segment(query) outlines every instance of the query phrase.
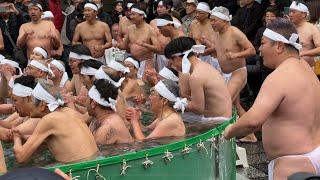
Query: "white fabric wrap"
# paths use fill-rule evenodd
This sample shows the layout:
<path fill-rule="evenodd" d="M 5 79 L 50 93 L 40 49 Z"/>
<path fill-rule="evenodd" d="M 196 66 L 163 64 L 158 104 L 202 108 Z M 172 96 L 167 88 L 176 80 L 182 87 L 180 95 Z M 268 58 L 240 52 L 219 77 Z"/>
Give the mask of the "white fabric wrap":
<path fill-rule="evenodd" d="M 299 2 L 298 5 L 296 1 L 293 1 L 289 8 L 289 9 L 296 10 L 300 12 L 303 12 L 308 14 L 309 16 L 309 10 L 307 6 L 302 3 Z"/>
<path fill-rule="evenodd" d="M 133 64 L 137 70 L 138 68 L 139 70 L 139 62 L 130 57 L 129 57 L 125 59 L 125 62 L 129 62 Z"/>
<path fill-rule="evenodd" d="M 88 94 L 90 98 L 99 104 L 105 107 L 109 107 L 115 111 L 116 111 L 116 100 L 113 99 L 109 97 L 108 100 L 108 101 L 102 98 L 101 99 L 101 95 L 96 88 L 96 87 L 94 84 L 89 91 Z"/>
<path fill-rule="evenodd" d="M 173 108 L 177 110 L 181 110 L 183 114 L 184 112 L 184 111 L 188 104 L 187 101 L 187 99 L 185 98 L 176 97 L 173 93 L 168 90 L 168 89 L 162 81 L 159 81 L 154 87 L 155 90 L 163 97 L 172 102 L 176 102 L 175 103 L 173 107 Z"/>
<path fill-rule="evenodd" d="M 46 60 L 48 58 L 48 54 L 47 53 L 43 48 L 39 47 L 35 47 L 33 50 L 34 53 L 38 53 L 41 54 Z"/>
<path fill-rule="evenodd" d="M 55 98 L 42 87 L 41 84 L 38 83 L 32 92 L 32 95 L 37 99 L 41 101 L 43 101 L 47 103 L 48 108 L 50 111 L 51 112 L 55 111 L 58 107 L 64 105 L 64 101 L 61 99 L 57 99 Z"/>
<path fill-rule="evenodd" d="M 144 16 L 144 17 L 148 17 L 147 16 L 145 12 L 141 10 L 136 8 L 132 8 L 131 11 L 132 12 L 134 12 Z"/>
<path fill-rule="evenodd" d="M 182 24 L 172 21 L 171 21 L 164 19 L 156 19 L 157 27 L 162 27 L 170 24 L 174 25 L 175 28 L 179 28 L 181 25 Z"/>
<path fill-rule="evenodd" d="M 130 9 L 133 5 L 135 3 L 127 3 L 127 8 L 129 8 Z"/>
<path fill-rule="evenodd" d="M 122 78 L 117 82 L 116 82 L 113 80 L 112 79 L 109 75 L 104 72 L 103 67 L 100 67 L 96 73 L 95 76 L 96 79 L 105 79 L 109 81 L 111 83 L 116 87 L 119 88 L 122 84 L 122 83 L 125 79 L 124 77 Z"/>
<path fill-rule="evenodd" d="M 35 60 L 31 60 L 31 62 L 29 64 L 39 69 L 44 72 L 49 72 L 49 68 L 41 63 Z"/>
<path fill-rule="evenodd" d="M 90 67 L 82 67 L 80 73 L 80 74 L 84 75 L 88 75 L 92 76 L 96 74 L 97 70 L 97 69 Z"/>
<path fill-rule="evenodd" d="M 88 60 L 92 59 L 97 60 L 91 56 L 86 55 L 82 55 L 72 52 L 69 53 L 69 58 L 71 58 L 81 60 Z"/>
<path fill-rule="evenodd" d="M 197 46 L 198 45 L 194 45 L 191 49 L 186 51 L 182 53 L 178 53 L 171 55 L 174 56 L 179 56 L 184 55 L 182 59 L 182 73 L 189 73 L 191 68 L 191 64 L 188 58 L 188 55 L 192 52 L 197 52 L 196 48 Z"/>
<path fill-rule="evenodd" d="M 230 22 L 232 19 L 232 15 L 230 15 L 228 16 L 220 12 L 215 11 L 215 9 L 218 7 L 215 7 L 211 12 L 211 17 L 214 16 L 226 21 Z"/>
<path fill-rule="evenodd" d="M 59 87 L 62 87 L 60 88 L 64 87 L 65 83 L 67 82 L 69 78 L 67 72 L 65 72 L 65 68 L 59 61 L 55 60 L 52 60 L 50 64 L 54 65 L 56 67 L 62 72 L 63 72 L 63 75 L 60 82 Z"/>
<path fill-rule="evenodd" d="M 22 85 L 19 83 L 15 83 L 12 88 L 12 92 L 15 96 L 22 97 L 27 97 L 32 95 L 32 93 L 33 89 L 29 87 Z"/>
<path fill-rule="evenodd" d="M 120 63 L 114 60 L 110 62 L 109 63 L 107 66 L 115 70 L 116 71 L 117 71 L 124 73 L 129 73 L 130 71 L 130 69 L 129 68 L 124 66 Z"/>
<path fill-rule="evenodd" d="M 163 6 L 163 1 L 159 1 L 158 4 L 158 6 Z"/>
<path fill-rule="evenodd" d="M 264 32 L 263 35 L 264 36 L 274 41 L 277 41 L 282 42 L 286 44 L 289 44 L 293 46 L 298 50 L 300 50 L 302 47 L 302 45 L 298 43 L 297 42 L 297 41 L 299 37 L 299 35 L 295 33 L 293 33 L 289 39 L 288 41 L 285 37 L 278 33 L 267 28 Z"/>
<path fill-rule="evenodd" d="M 210 8 L 208 4 L 204 2 L 199 2 L 201 3 L 198 3 L 196 10 L 198 10 L 208 13 L 210 13 Z"/>
<path fill-rule="evenodd" d="M 18 63 L 14 61 L 6 59 L 1 59 L 0 62 L 0 64 L 5 65 L 3 64 L 7 64 L 15 68 L 18 68 L 19 69 L 19 73 L 21 76 L 22 72 L 21 68 L 20 68 Z"/>
<path fill-rule="evenodd" d="M 28 9 L 29 8 L 33 6 L 37 6 L 41 11 L 43 10 L 42 6 L 38 3 L 31 3 L 28 5 Z"/>
<path fill-rule="evenodd" d="M 172 71 L 165 67 L 159 72 L 159 76 L 160 74 L 163 78 L 171 80 L 177 82 L 179 81 L 179 79 Z"/>
<path fill-rule="evenodd" d="M 98 11 L 98 7 L 95 5 L 91 3 L 86 3 L 84 7 L 85 8 L 90 8 L 94 10 L 94 11 Z"/>
<path fill-rule="evenodd" d="M 42 13 L 44 14 L 41 16 L 42 19 L 47 18 L 54 18 L 54 16 L 52 12 L 50 11 L 46 11 Z"/>

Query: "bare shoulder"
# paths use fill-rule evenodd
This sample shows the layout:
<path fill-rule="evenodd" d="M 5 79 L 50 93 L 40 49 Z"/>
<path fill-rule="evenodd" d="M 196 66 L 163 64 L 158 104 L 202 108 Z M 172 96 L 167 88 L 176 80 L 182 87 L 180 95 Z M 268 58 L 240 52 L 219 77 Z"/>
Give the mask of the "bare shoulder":
<path fill-rule="evenodd" d="M 200 24 L 199 23 L 195 18 L 191 23 L 190 25 L 190 29 L 192 27 L 194 27 Z"/>
<path fill-rule="evenodd" d="M 234 26 L 232 26 L 230 27 L 231 31 L 230 31 L 233 36 L 239 38 L 247 37 L 245 35 L 241 30 Z"/>

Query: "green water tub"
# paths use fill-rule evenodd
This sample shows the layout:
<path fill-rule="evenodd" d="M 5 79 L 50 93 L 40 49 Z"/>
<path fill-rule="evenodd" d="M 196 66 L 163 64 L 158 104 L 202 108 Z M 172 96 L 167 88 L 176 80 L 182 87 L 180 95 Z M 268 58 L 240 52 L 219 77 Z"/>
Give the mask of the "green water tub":
<path fill-rule="evenodd" d="M 235 121 L 235 115 L 229 121 L 205 133 L 180 141 L 165 145 L 159 146 L 153 148 L 111 157 L 107 157 L 99 159 L 71 164 L 49 167 L 48 169 L 53 171 L 55 168 L 59 168 L 67 174 L 72 175 L 73 178 L 83 180 L 107 179 L 108 180 L 140 180 L 144 179 L 161 180 L 212 180 L 216 179 L 225 180 L 236 180 L 236 145 L 234 139 L 227 141 L 222 138 L 222 133 L 226 126 Z"/>

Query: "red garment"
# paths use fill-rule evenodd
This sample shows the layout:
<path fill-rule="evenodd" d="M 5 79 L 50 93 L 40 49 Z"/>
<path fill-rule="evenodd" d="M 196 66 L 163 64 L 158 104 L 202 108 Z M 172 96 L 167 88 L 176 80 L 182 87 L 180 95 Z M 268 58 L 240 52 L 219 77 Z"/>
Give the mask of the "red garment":
<path fill-rule="evenodd" d="M 57 30 L 61 31 L 63 25 L 64 19 L 64 17 L 62 13 L 61 5 L 61 1 L 59 0 L 49 0 L 49 10 L 53 13 L 54 17 L 54 18 L 53 22 Z"/>

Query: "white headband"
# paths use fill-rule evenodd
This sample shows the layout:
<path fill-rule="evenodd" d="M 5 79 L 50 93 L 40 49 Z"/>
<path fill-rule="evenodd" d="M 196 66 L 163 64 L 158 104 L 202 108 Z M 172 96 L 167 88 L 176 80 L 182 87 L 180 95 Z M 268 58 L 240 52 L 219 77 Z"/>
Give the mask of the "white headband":
<path fill-rule="evenodd" d="M 156 19 L 157 27 L 162 27 L 170 24 L 174 25 L 175 28 L 179 28 L 181 25 L 182 24 L 172 21 L 171 21 L 164 19 Z"/>
<path fill-rule="evenodd" d="M 163 6 L 163 1 L 159 1 L 158 6 Z"/>
<path fill-rule="evenodd" d="M 96 79 L 105 79 L 107 80 L 116 87 L 119 88 L 122 84 L 122 83 L 125 79 L 125 77 L 121 78 L 118 82 L 115 82 L 109 75 L 104 72 L 103 67 L 100 67 L 96 73 L 95 76 Z"/>
<path fill-rule="evenodd" d="M 278 41 L 282 42 L 286 44 L 289 44 L 293 46 L 298 50 L 300 50 L 302 47 L 302 45 L 298 43 L 297 42 L 297 41 L 299 37 L 299 35 L 295 33 L 293 33 L 289 39 L 288 41 L 283 35 L 282 35 L 278 33 L 267 28 L 264 32 L 263 35 L 264 36 L 274 41 Z"/>
<path fill-rule="evenodd" d="M 139 62 L 130 57 L 129 56 L 126 60 L 125 58 L 125 62 L 129 62 L 133 64 L 137 70 L 138 68 L 139 70 Z"/>
<path fill-rule="evenodd" d="M 136 8 L 132 8 L 131 11 L 134 12 L 135 12 L 139 14 L 145 16 L 143 17 L 147 17 L 147 16 L 145 12 L 141 10 Z"/>
<path fill-rule="evenodd" d="M 28 9 L 29 8 L 33 6 L 37 6 L 41 11 L 43 10 L 42 6 L 38 3 L 31 3 L 28 5 Z"/>
<path fill-rule="evenodd" d="M 109 63 L 107 66 L 115 70 L 116 71 L 118 71 L 124 73 L 128 73 L 130 72 L 129 68 L 124 66 L 118 62 L 114 60 L 110 62 Z"/>
<path fill-rule="evenodd" d="M 133 5 L 133 3 L 127 3 L 127 8 L 131 8 Z"/>
<path fill-rule="evenodd" d="M 96 87 L 94 84 L 89 91 L 88 94 L 90 98 L 99 104 L 105 107 L 109 107 L 115 111 L 116 111 L 116 100 L 113 99 L 109 97 L 108 100 L 108 101 L 102 98 L 101 99 L 101 95 L 96 88 Z"/>
<path fill-rule="evenodd" d="M 32 61 L 28 64 L 31 65 L 37 68 L 38 69 L 39 69 L 44 72 L 50 72 L 48 67 L 39 62 L 40 61 L 34 60 L 30 60 Z"/>
<path fill-rule="evenodd" d="M 47 53 L 43 48 L 39 47 L 35 47 L 33 50 L 34 53 L 37 53 L 41 54 L 44 58 L 45 59 L 46 59 L 48 58 L 48 54 Z"/>
<path fill-rule="evenodd" d="M 179 79 L 172 71 L 165 67 L 159 72 L 159 76 L 160 74 L 163 78 L 177 82 L 179 81 Z"/>
<path fill-rule="evenodd" d="M 43 19 L 48 18 L 54 18 L 54 16 L 52 12 L 50 11 L 46 11 L 42 13 L 44 14 L 40 17 Z"/>
<path fill-rule="evenodd" d="M 296 1 L 293 1 L 289 8 L 289 9 L 296 10 L 300 12 L 303 12 L 308 14 L 309 16 L 309 10 L 307 6 L 302 3 L 299 2 L 298 4 Z"/>
<path fill-rule="evenodd" d="M 5 65 L 3 64 L 7 64 L 15 68 L 18 68 L 19 70 L 19 74 L 22 74 L 22 72 L 21 68 L 20 68 L 18 63 L 14 61 L 6 59 L 2 59 L 1 61 L 0 59 L 0 64 Z"/>
<path fill-rule="evenodd" d="M 92 57 L 87 55 L 82 55 L 72 52 L 69 53 L 69 58 L 71 58 L 79 60 L 87 60 L 94 59 L 94 60 L 96 59 Z"/>
<path fill-rule="evenodd" d="M 208 4 L 203 2 L 199 2 L 201 3 L 198 3 L 196 10 L 205 11 L 203 12 L 210 13 L 210 8 Z"/>
<path fill-rule="evenodd" d="M 15 96 L 22 97 L 27 97 L 32 95 L 32 93 L 33 89 L 29 87 L 22 85 L 19 83 L 15 83 L 12 88 L 12 92 Z"/>
<path fill-rule="evenodd" d="M 41 84 L 38 83 L 32 92 L 32 95 L 37 99 L 41 101 L 43 101 L 47 103 L 48 109 L 52 112 L 58 108 L 60 106 L 64 105 L 64 101 L 63 100 L 59 98 L 57 99 L 55 98 L 43 88 Z"/>
<path fill-rule="evenodd" d="M 97 70 L 97 69 L 90 67 L 86 67 L 82 66 L 80 73 L 80 74 L 85 75 L 87 75 L 92 76 L 96 74 Z"/>
<path fill-rule="evenodd" d="M 62 72 L 63 72 L 63 75 L 60 82 L 59 87 L 62 87 L 60 88 L 64 87 L 65 84 L 69 78 L 67 72 L 65 72 L 65 68 L 62 63 L 56 60 L 54 60 L 50 62 L 49 67 L 50 65 L 50 64 L 55 66 L 57 68 Z"/>
<path fill-rule="evenodd" d="M 61 72 L 65 72 L 65 67 L 62 65 L 64 64 L 62 64 L 58 61 L 56 60 L 54 60 L 49 63 L 53 65 L 61 71 Z"/>
<path fill-rule="evenodd" d="M 175 103 L 173 107 L 173 108 L 179 110 L 181 109 L 182 113 L 184 113 L 184 111 L 187 105 L 187 100 L 186 98 L 180 99 L 182 98 L 177 97 L 171 92 L 168 89 L 162 81 L 159 81 L 154 87 L 155 90 L 163 97 L 172 102 L 176 102 Z"/>
<path fill-rule="evenodd" d="M 191 68 L 191 64 L 188 58 L 188 55 L 192 52 L 199 52 L 198 49 L 199 46 L 197 45 L 193 45 L 191 49 L 181 53 L 177 53 L 172 55 L 173 57 L 175 56 L 179 56 L 184 55 L 182 59 L 182 73 L 189 73 Z"/>
<path fill-rule="evenodd" d="M 91 3 L 86 3 L 84 7 L 85 8 L 90 8 L 94 10 L 94 11 L 98 11 L 98 7 L 95 5 Z"/>
<path fill-rule="evenodd" d="M 226 21 L 230 22 L 232 19 L 232 15 L 230 15 L 228 16 L 220 12 L 215 11 L 215 9 L 218 7 L 215 7 L 211 12 L 211 17 L 214 16 Z"/>

